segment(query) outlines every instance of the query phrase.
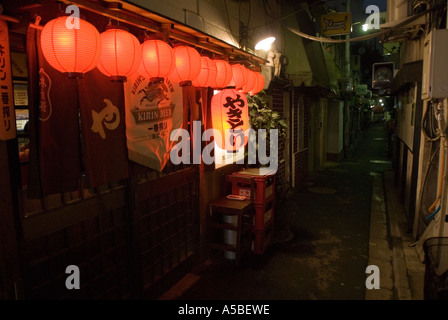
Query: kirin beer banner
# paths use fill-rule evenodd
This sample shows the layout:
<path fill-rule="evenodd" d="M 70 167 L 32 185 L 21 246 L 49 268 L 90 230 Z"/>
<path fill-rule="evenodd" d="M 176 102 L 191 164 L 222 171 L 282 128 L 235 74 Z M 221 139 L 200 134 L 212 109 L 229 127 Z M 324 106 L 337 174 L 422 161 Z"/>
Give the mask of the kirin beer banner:
<path fill-rule="evenodd" d="M 170 140 L 170 135 L 173 130 L 182 127 L 183 121 L 183 105 L 182 88 L 176 83 L 168 79 L 158 83 L 151 83 L 149 75 L 141 68 L 134 75 L 130 76 L 125 84 L 126 128 L 126 132 L 128 152 L 129 159 L 137 163 L 156 170 L 162 171 L 169 159 L 170 151 L 173 144 Z"/>

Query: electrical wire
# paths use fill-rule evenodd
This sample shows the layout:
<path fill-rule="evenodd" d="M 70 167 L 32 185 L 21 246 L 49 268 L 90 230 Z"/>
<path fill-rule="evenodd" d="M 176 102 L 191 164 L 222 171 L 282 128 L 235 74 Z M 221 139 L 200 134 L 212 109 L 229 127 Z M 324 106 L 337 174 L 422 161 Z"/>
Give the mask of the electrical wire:
<path fill-rule="evenodd" d="M 439 206 L 432 214 L 426 217 L 427 220 L 430 220 L 434 218 L 440 210 L 441 208 L 441 206 Z"/>
<path fill-rule="evenodd" d="M 421 12 L 410 17 L 393 27 L 387 30 L 385 30 L 368 35 L 354 38 L 342 39 L 335 39 L 322 37 L 318 37 L 307 34 L 300 31 L 296 29 L 281 23 L 284 27 L 293 33 L 304 38 L 315 41 L 327 43 L 338 43 L 355 42 L 362 41 L 374 38 L 388 33 L 406 25 L 417 19 L 421 16 L 440 8 L 443 5 L 439 5 Z"/>
<path fill-rule="evenodd" d="M 435 158 L 438 154 L 440 149 L 440 144 L 439 144 L 436 149 L 431 156 L 428 162 L 427 168 L 425 173 L 423 179 L 422 187 L 420 193 L 420 199 L 423 199 L 424 194 L 427 189 L 428 178 Z M 423 209 L 423 203 L 421 204 L 420 217 L 424 216 L 423 217 L 426 223 L 426 219 L 427 209 Z M 431 146 L 435 144 L 435 141 L 431 141 Z"/>
<path fill-rule="evenodd" d="M 433 106 L 432 102 L 429 102 L 427 108 L 426 108 L 422 117 L 422 123 L 421 123 L 423 135 L 424 135 L 427 141 L 431 142 L 440 140 L 440 136 L 436 129 L 435 131 L 434 121 L 435 117 L 431 116 L 431 117 L 428 116 L 435 114 L 433 110 Z"/>

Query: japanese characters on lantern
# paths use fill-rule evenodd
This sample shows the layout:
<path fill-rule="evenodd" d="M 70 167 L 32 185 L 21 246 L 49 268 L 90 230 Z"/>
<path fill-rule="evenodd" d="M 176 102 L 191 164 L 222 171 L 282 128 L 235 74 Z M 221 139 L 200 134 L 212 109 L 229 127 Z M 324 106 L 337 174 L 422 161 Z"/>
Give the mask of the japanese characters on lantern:
<path fill-rule="evenodd" d="M 245 94 L 235 89 L 224 89 L 213 96 L 211 103 L 212 122 L 213 128 L 219 132 L 221 136 L 220 140 L 218 136 L 214 138 L 219 148 L 229 151 L 236 151 L 244 147 L 248 143 L 247 131 L 249 128 L 249 116 L 247 100 Z"/>

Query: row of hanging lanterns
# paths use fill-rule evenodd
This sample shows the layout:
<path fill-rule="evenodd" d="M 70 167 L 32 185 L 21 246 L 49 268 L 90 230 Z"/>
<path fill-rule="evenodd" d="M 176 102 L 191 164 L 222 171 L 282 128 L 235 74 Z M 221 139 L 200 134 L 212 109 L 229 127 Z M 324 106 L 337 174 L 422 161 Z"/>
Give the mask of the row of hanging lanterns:
<path fill-rule="evenodd" d="M 213 60 L 205 56 L 201 56 L 195 48 L 183 45 L 172 48 L 169 44 L 161 40 L 148 38 L 141 44 L 136 37 L 124 29 L 116 26 L 110 26 L 100 35 L 95 26 L 80 18 L 79 28 L 66 28 L 66 17 L 62 16 L 49 21 L 44 27 L 41 34 L 42 52 L 49 64 L 56 69 L 73 78 L 80 78 L 85 73 L 97 67 L 104 74 L 114 80 L 124 81 L 142 66 L 153 82 L 161 82 L 168 78 L 177 82 L 182 86 L 193 85 L 199 87 L 209 87 L 217 89 L 232 87 L 244 93 L 256 94 L 264 89 L 265 81 L 261 73 L 253 71 L 240 64 L 231 65 L 225 60 Z"/>

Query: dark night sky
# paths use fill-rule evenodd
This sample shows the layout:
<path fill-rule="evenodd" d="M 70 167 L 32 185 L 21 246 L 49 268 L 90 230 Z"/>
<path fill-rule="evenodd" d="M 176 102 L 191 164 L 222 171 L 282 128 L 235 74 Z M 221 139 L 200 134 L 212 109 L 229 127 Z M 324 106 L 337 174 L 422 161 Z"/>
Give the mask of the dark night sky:
<path fill-rule="evenodd" d="M 381 12 L 383 12 L 387 10 L 387 0 L 363 0 L 363 6 L 364 10 L 367 6 L 371 5 L 375 5 L 378 6 Z"/>

